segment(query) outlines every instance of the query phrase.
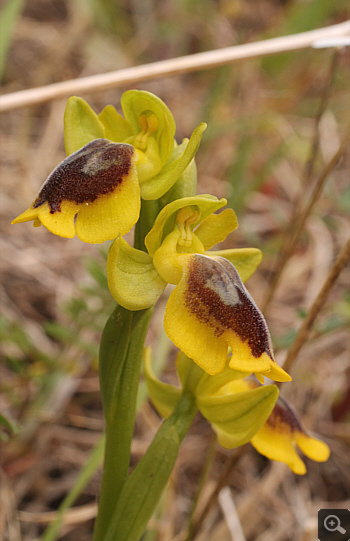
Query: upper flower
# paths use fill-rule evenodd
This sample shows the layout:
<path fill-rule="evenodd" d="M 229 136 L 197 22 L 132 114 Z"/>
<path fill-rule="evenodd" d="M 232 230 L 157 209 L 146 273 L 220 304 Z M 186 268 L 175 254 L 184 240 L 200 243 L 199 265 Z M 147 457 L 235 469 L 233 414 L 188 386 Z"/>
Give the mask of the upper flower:
<path fill-rule="evenodd" d="M 207 251 L 238 226 L 235 214 L 230 208 L 217 215 L 212 213 L 227 203 L 225 199 L 219 200 L 212 196 L 204 195 L 174 201 L 162 209 L 145 241 L 148 254 L 132 248 L 121 238 L 116 239 L 110 249 L 107 266 L 107 273 L 110 291 L 119 304 L 130 310 L 138 310 L 154 305 L 168 282 L 177 286 L 169 297 L 165 313 L 164 326 L 169 337 L 186 355 L 192 359 L 209 374 L 217 374 L 224 369 L 229 347 L 231 351 L 230 367 L 245 372 L 254 372 L 261 381 L 264 375 L 281 382 L 292 379 L 275 363 L 269 333 L 265 320 L 243 284 L 254 271 L 261 259 L 261 252 L 253 248 Z"/>
<path fill-rule="evenodd" d="M 68 100 L 64 119 L 65 143 L 67 154 L 74 152 L 93 139 L 104 137 L 114 142 L 131 144 L 134 148 L 136 168 L 141 189 L 142 198 L 150 200 L 160 198 L 175 184 L 192 160 L 199 146 L 202 134 L 206 128 L 206 124 L 202 123 L 194 131 L 190 139 L 184 139 L 182 144 L 178 146 L 174 139 L 176 127 L 173 116 L 168 108 L 160 98 L 146 91 L 131 90 L 124 93 L 121 98 L 121 105 L 124 117 L 120 115 L 112 105 L 106 106 L 98 116 L 83 99 L 73 96 Z"/>
<path fill-rule="evenodd" d="M 296 445 L 310 458 L 318 462 L 325 462 L 329 457 L 330 451 L 326 444 L 310 435 L 303 427 L 294 409 L 284 398 L 278 396 L 278 388 L 274 385 L 259 386 L 256 382 L 243 378 L 248 375 L 231 369 L 227 366 L 220 374 L 213 376 L 207 374 L 197 367 L 185 355 L 179 354 L 176 365 L 181 387 L 187 389 L 195 396 L 197 407 L 205 418 L 211 423 L 221 445 L 226 448 L 232 448 L 250 442 L 260 453 L 271 459 L 286 463 L 295 474 L 306 474 L 306 467 L 296 451 Z M 145 351 L 145 378 L 151 401 L 162 416 L 167 417 L 171 414 L 181 396 L 181 389 L 164 383 L 157 379 L 153 371 L 150 350 Z"/>
<path fill-rule="evenodd" d="M 135 163 L 134 148 L 130 145 L 112 143 L 105 139 L 95 139 L 69 156 L 55 168 L 44 183 L 31 207 L 16 218 L 12 223 L 18 223 L 34 220 L 34 226 L 44 225 L 51 232 L 62 237 L 73 238 L 76 234 L 83 242 L 98 243 L 115 238 L 120 234 L 126 234 L 138 219 L 140 208 L 140 192 Z"/>
<path fill-rule="evenodd" d="M 172 114 L 161 100 L 148 92 L 132 90 L 123 94 L 121 101 L 125 119 L 109 104 L 98 116 L 83 99 L 76 97 L 69 98 L 64 117 L 65 144 L 68 157 L 54 169 L 45 182 L 33 204 L 11 223 L 17 223 L 34 220 L 34 226 L 43 225 L 53 233 L 70 239 L 76 234 L 84 242 L 99 243 L 127 233 L 138 220 L 140 209 L 140 196 L 146 199 L 158 199 L 168 192 L 187 170 L 191 170 L 191 181 L 195 178 L 191 164 L 200 142 L 201 136 L 206 126 L 202 123 L 194 132 L 190 140 L 185 139 L 179 147 L 174 140 L 175 124 Z"/>

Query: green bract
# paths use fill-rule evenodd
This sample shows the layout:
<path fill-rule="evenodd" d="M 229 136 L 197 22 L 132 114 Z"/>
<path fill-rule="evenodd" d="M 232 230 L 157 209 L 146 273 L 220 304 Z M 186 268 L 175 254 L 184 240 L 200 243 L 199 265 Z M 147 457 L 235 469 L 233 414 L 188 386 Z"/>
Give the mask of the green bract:
<path fill-rule="evenodd" d="M 174 139 L 176 127 L 174 119 L 169 109 L 159 98 L 146 91 L 130 90 L 122 95 L 121 102 L 124 118 L 120 115 L 112 105 L 107 105 L 98 116 L 87 103 L 81 98 L 73 96 L 68 100 L 64 117 L 65 146 L 68 155 L 76 151 L 94 139 L 104 138 L 117 143 L 126 143 L 131 145 L 135 148 L 136 166 L 142 199 L 153 200 L 158 199 L 168 192 L 180 178 L 191 163 L 199 146 L 203 131 L 207 128 L 203 122 L 195 129 L 190 139 L 186 139 L 178 146 Z M 184 182 L 188 184 L 188 176 L 186 172 Z M 192 178 L 195 171 L 192 166 L 191 172 Z"/>

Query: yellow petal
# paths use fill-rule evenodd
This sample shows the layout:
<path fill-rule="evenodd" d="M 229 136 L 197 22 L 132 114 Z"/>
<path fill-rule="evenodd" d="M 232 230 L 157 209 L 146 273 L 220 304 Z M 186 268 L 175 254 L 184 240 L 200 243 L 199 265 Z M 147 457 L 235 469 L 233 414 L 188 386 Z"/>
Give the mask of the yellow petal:
<path fill-rule="evenodd" d="M 47 201 L 36 208 L 32 206 L 10 223 L 14 224 L 34 220 L 34 226 L 37 227 L 42 224 L 53 234 L 66 238 L 73 238 L 75 235 L 74 219 L 77 212 L 78 206 L 72 202 L 68 201 L 63 201 L 61 204 L 61 210 L 53 213 L 50 210 L 48 202 Z"/>
<path fill-rule="evenodd" d="M 327 444 L 320 440 L 312 437 L 305 433 L 297 433 L 295 436 L 295 440 L 297 444 L 304 454 L 311 459 L 317 462 L 323 462 L 327 461 L 330 455 L 330 450 Z"/>
<path fill-rule="evenodd" d="M 152 259 L 146 252 L 130 247 L 122 237 L 118 237 L 110 248 L 107 264 L 107 275 L 109 288 L 113 297 L 120 305 L 129 310 L 140 310 L 151 307 L 158 299 L 166 286 L 166 282 L 162 280 L 153 265 Z"/>
<path fill-rule="evenodd" d="M 213 214 L 209 215 L 198 227 L 195 231 L 195 233 L 202 243 L 205 249 L 208 250 L 218 243 L 222 242 L 226 238 L 228 234 L 235 230 L 238 226 L 237 218 L 236 215 L 232 209 L 226 209 L 217 215 Z"/>
<path fill-rule="evenodd" d="M 174 139 L 176 127 L 172 113 L 161 99 L 149 92 L 136 90 L 135 89 L 124 92 L 121 98 L 121 104 L 124 116 L 131 126 L 134 134 L 137 134 L 140 130 L 140 117 L 146 113 L 152 113 L 156 116 L 158 127 L 155 135 L 159 149 L 161 161 L 164 163 L 170 158 L 174 147 Z"/>
<path fill-rule="evenodd" d="M 201 123 L 194 131 L 186 146 L 185 150 L 182 156 L 173 161 L 168 161 L 160 171 L 146 182 L 142 184 L 141 188 L 142 198 L 148 200 L 153 200 L 161 197 L 172 188 L 175 183 L 180 177 L 193 159 L 198 149 L 202 135 L 206 127 L 206 123 Z"/>
<path fill-rule="evenodd" d="M 53 234 L 66 238 L 73 238 L 75 235 L 75 231 L 74 220 L 77 213 L 78 207 L 74 202 L 68 201 L 62 201 L 60 208 L 60 210 L 52 213 L 49 206 L 48 202 L 46 202 L 38 208 L 38 218 L 43 225 Z"/>
<path fill-rule="evenodd" d="M 283 433 L 276 433 L 272 428 L 266 425 L 252 438 L 251 442 L 258 452 L 270 459 L 281 462 L 283 462 L 288 465 L 293 472 L 299 475 L 302 475 L 306 473 L 306 468 L 304 463 L 300 458 L 296 451 L 291 434 L 287 432 Z"/>
<path fill-rule="evenodd" d="M 29 221 L 36 220 L 38 216 L 39 208 L 33 208 L 33 206 L 31 206 L 12 221 L 11 224 L 23 223 Z"/>
<path fill-rule="evenodd" d="M 82 241 L 92 243 L 101 243 L 107 240 L 115 239 L 119 234 L 123 235 L 129 232 L 138 219 L 140 210 L 140 193 L 136 170 L 132 170 L 129 174 L 115 190 L 111 193 L 99 196 L 96 200 L 91 203 L 87 203 L 80 205 L 76 221 L 76 234 Z"/>
<path fill-rule="evenodd" d="M 185 273 L 180 282 L 170 296 L 166 308 L 164 322 L 164 327 L 167 334 L 174 344 L 205 371 L 210 374 L 216 374 L 222 371 L 225 367 L 228 347 L 226 341 L 221 338 L 216 337 L 212 329 L 205 323 L 198 319 L 191 309 L 186 306 L 186 298 L 188 289 L 187 284 L 187 277 Z"/>

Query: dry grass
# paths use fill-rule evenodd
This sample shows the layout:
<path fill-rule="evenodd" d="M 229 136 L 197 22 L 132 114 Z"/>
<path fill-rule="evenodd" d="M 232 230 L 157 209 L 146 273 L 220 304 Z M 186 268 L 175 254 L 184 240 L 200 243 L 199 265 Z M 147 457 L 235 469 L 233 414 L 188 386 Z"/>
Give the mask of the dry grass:
<path fill-rule="evenodd" d="M 55 237 L 42 228 L 35 230 L 28 224 L 10 226 L 11 219 L 26 208 L 48 173 L 64 156 L 62 126 L 63 100 L 5 113 L 1 119 L 1 315 L 0 411 L 19 425 L 18 434 L 1 443 L 0 474 L 0 538 L 10 541 L 38 539 L 73 485 L 104 428 L 96 365 L 96 356 L 100 330 L 113 306 L 103 283 L 104 255 L 98 247 Z M 286 55 L 137 85 L 160 96 L 172 110 L 177 124 L 177 139 L 188 136 L 201 119 L 210 125 L 198 154 L 199 192 L 227 197 L 238 215 L 240 227 L 226 242 L 224 247 L 258 245 L 264 252 L 263 264 L 247 284 L 260 307 L 272 283 L 282 239 L 290 223 L 307 207 L 321 174 L 338 149 L 348 129 L 346 114 L 348 100 L 349 52 L 339 52 L 335 63 L 333 50 L 295 52 Z M 341 272 L 291 370 L 294 382 L 283 386 L 283 393 L 299 411 L 307 428 L 317 433 L 331 446 L 332 456 L 325 465 L 307 461 L 308 475 L 296 478 L 284 465 L 268 462 L 248 446 L 237 454 L 212 445 L 211 427 L 199 415 L 182 446 L 177 465 L 145 539 L 185 541 L 192 503 L 196 495 L 209 449 L 213 449 L 214 462 L 207 461 L 207 475 L 192 518 L 196 541 L 229 541 L 231 520 L 240 521 L 244 541 L 314 541 L 317 537 L 317 512 L 320 507 L 348 508 L 348 380 L 348 329 L 350 308 L 346 290 L 350 273 L 348 267 Z M 5 73 L 3 93 L 135 65 L 308 29 L 301 26 L 303 2 L 182 2 L 124 2 L 121 9 L 106 1 L 98 17 L 78 2 L 31 0 L 16 26 Z M 285 264 L 267 313 L 279 363 L 283 362 L 305 315 L 317 297 L 342 246 L 349 237 L 349 147 L 332 168 Z M 60 537 L 66 541 L 91 540 L 100 475 L 97 471 L 64 519 Z M 132 451 L 133 464 L 141 457 L 161 421 L 150 405 L 145 403 L 138 416 Z M 167 352 L 169 346 L 160 330 L 165 301 L 159 301 L 147 341 L 159 352 Z M 345 7 L 322 12 L 322 1 L 312 1 L 317 26 L 342 22 L 345 18 Z M 117 104 L 123 89 L 84 96 L 98 112 L 108 103 Z M 174 381 L 174 352 L 171 346 L 164 376 Z M 65 307 L 72 297 L 75 306 Z M 220 492 L 217 487 L 230 487 Z"/>

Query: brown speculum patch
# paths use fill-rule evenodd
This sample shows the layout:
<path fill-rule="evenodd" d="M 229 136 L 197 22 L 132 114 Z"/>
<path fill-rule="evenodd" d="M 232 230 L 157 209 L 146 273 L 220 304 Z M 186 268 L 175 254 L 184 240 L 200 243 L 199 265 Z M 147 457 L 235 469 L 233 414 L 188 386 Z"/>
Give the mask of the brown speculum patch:
<path fill-rule="evenodd" d="M 49 176 L 42 187 L 32 207 L 37 208 L 47 201 L 52 214 L 61 210 L 61 201 L 70 201 L 78 204 L 91 203 L 101 196 L 112 192 L 122 184 L 123 180 L 128 174 L 132 165 L 132 158 L 134 150 L 131 145 L 111 142 L 105 139 L 96 139 L 68 157 L 57 166 Z"/>
<path fill-rule="evenodd" d="M 188 286 L 185 303 L 187 308 L 195 315 L 198 320 L 204 323 L 213 330 L 215 336 L 219 337 L 227 330 L 231 330 L 237 334 L 242 342 L 247 342 L 253 356 L 258 359 L 264 352 L 273 360 L 272 348 L 268 329 L 265 320 L 243 285 L 235 268 L 229 262 L 225 261 L 225 268 L 218 262 L 208 257 L 197 255 L 191 259 L 188 278 Z M 230 303 L 230 291 L 235 292 Z M 229 265 L 233 269 L 226 272 Z M 217 291 L 222 292 L 221 296 Z"/>
<path fill-rule="evenodd" d="M 280 431 L 299 432 L 304 432 L 304 431 L 299 421 L 297 414 L 289 403 L 281 396 L 279 396 L 277 401 L 271 414 L 267 421 L 267 423 L 270 427 Z"/>

